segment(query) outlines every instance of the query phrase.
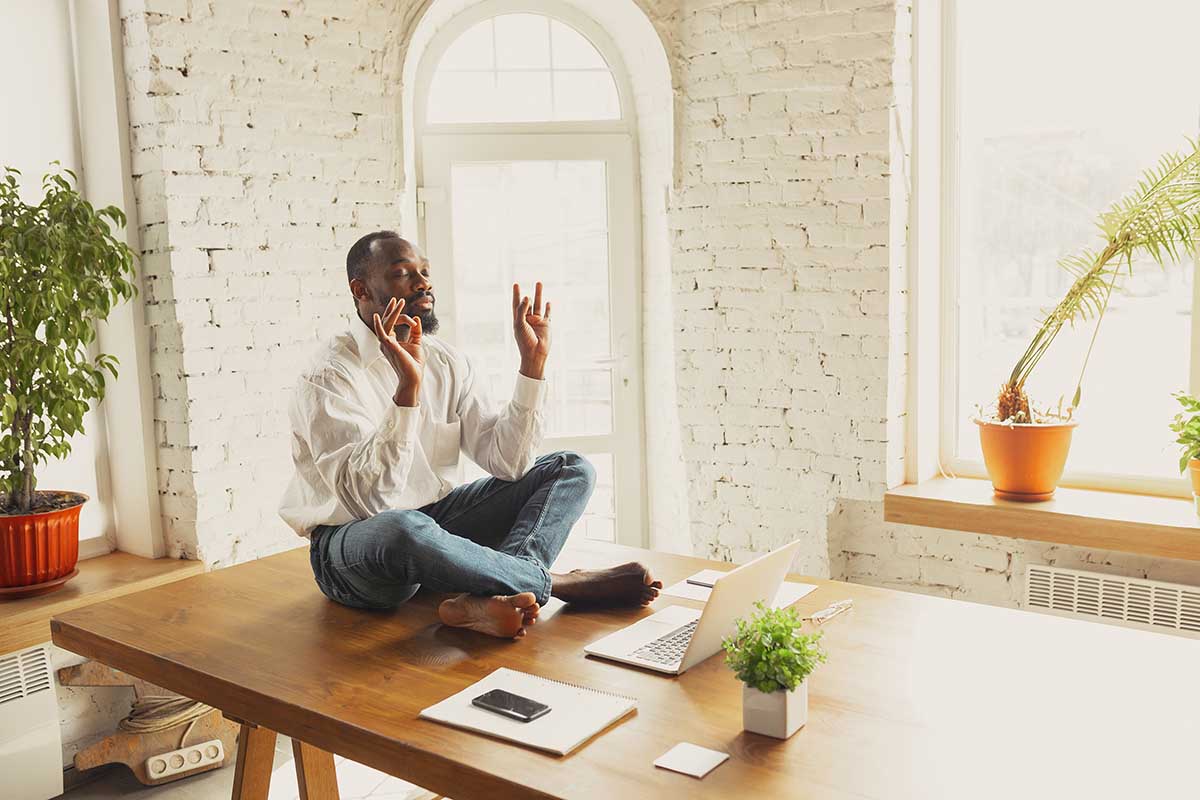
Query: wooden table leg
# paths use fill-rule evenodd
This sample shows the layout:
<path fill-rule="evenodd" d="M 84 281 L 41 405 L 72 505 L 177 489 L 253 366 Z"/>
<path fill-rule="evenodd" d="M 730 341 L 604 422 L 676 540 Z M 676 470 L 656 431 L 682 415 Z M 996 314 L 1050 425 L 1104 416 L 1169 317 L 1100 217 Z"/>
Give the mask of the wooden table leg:
<path fill-rule="evenodd" d="M 293 751 L 299 789 L 299 800 L 339 800 L 339 795 L 333 754 L 293 738 Z"/>
<path fill-rule="evenodd" d="M 236 766 L 232 792 L 232 800 L 268 800 L 269 788 L 273 765 L 275 745 L 277 736 L 275 731 L 242 722 L 239 736 Z"/>

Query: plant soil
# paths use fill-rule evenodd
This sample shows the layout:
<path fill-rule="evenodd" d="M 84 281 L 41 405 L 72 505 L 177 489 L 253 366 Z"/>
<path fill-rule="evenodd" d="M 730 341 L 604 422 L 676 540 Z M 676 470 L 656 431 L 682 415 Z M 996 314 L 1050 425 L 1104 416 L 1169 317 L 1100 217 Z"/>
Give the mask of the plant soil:
<path fill-rule="evenodd" d="M 32 506 L 29 512 L 18 512 L 9 505 L 7 497 L 0 496 L 0 516 L 8 517 L 13 516 L 24 516 L 61 510 L 80 505 L 87 501 L 88 497 L 82 494 L 73 492 L 48 490 L 49 491 L 35 491 Z"/>

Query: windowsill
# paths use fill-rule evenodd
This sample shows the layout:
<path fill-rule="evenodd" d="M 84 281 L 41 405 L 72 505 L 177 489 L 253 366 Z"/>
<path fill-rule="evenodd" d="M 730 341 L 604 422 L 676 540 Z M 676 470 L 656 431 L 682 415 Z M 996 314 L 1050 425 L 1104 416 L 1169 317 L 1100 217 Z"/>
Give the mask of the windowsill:
<path fill-rule="evenodd" d="M 205 571 L 203 562 L 163 558 L 149 559 L 121 552 L 115 552 L 77 562 L 79 574 L 60 589 L 46 594 L 25 598 L 0 601 L 0 655 L 46 642 L 51 640 L 49 621 L 52 617 L 70 610 L 196 575 Z"/>
<path fill-rule="evenodd" d="M 1144 555 L 1200 561 L 1200 522 L 1191 499 L 1059 487 L 1053 499 L 1036 503 L 1026 503 L 995 498 L 990 481 L 964 478 L 937 478 L 916 484 L 906 484 L 886 492 L 884 502 L 885 521 L 951 530 L 957 530 L 1097 549 L 1120 551 Z"/>

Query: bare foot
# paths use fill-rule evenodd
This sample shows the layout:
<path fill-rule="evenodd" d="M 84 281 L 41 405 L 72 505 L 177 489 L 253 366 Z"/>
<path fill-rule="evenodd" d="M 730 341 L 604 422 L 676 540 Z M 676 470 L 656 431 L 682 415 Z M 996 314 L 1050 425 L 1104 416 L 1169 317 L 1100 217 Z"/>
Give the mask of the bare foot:
<path fill-rule="evenodd" d="M 525 635 L 526 628 L 535 623 L 540 608 L 533 594 L 528 591 L 517 595 L 488 597 L 463 594 L 443 601 L 438 608 L 439 619 L 448 626 L 463 627 L 500 638 L 517 638 Z"/>
<path fill-rule="evenodd" d="M 552 594 L 569 603 L 616 606 L 646 606 L 658 597 L 663 582 L 653 579 L 649 569 L 637 562 L 630 562 L 619 566 L 597 570 L 574 570 L 568 573 L 552 575 Z"/>

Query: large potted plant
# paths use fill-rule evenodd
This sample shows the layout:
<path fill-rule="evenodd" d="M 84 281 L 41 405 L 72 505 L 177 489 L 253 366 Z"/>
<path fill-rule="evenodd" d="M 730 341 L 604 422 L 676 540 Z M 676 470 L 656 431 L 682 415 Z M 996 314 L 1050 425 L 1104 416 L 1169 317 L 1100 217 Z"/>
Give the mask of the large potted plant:
<path fill-rule="evenodd" d="M 1178 392 L 1173 395 L 1184 409 L 1175 416 L 1169 427 L 1177 435 L 1176 442 L 1181 448 L 1179 467 L 1181 473 L 1189 472 L 1195 508 L 1200 514 L 1200 400 L 1183 392 Z"/>
<path fill-rule="evenodd" d="M 1165 155 L 1157 166 L 1147 171 L 1135 190 L 1099 216 L 1098 224 L 1105 241 L 1100 250 L 1086 249 L 1059 262 L 1074 279 L 1066 295 L 1046 316 L 999 392 L 995 407 L 977 416 L 985 465 L 998 497 L 1035 502 L 1052 497 L 1064 468 L 1080 403 L 1083 377 L 1099 327 L 1118 277 L 1131 274 L 1135 257 L 1145 254 L 1161 265 L 1195 253 L 1200 222 L 1200 141 L 1191 143 L 1190 151 Z M 1069 407 L 1037 410 L 1025 392 L 1026 382 L 1063 327 L 1092 320 L 1096 323 Z"/>
<path fill-rule="evenodd" d="M 6 596 L 32 594 L 56 588 L 73 574 L 78 555 L 79 511 L 87 496 L 62 489 L 38 490 L 35 470 L 50 459 L 69 455 L 72 436 L 81 432 L 89 402 L 103 399 L 106 373 L 116 376 L 116 358 L 102 353 L 91 354 L 97 327 L 116 303 L 134 296 L 132 251 L 112 233 L 125 225 L 125 216 L 116 206 L 95 210 L 72 185 L 76 175 L 67 169 L 44 176 L 42 198 L 36 206 L 23 202 L 20 195 L 17 170 L 6 167 L 0 186 L 0 414 L 0 593 Z"/>
<path fill-rule="evenodd" d="M 794 609 L 767 609 L 761 602 L 756 604 L 757 612 L 748 620 L 738 619 L 735 634 L 723 641 L 727 664 L 743 684 L 743 726 L 746 731 L 783 739 L 788 738 L 807 722 L 807 679 L 818 664 L 826 661 L 826 655 L 820 645 L 821 633 L 802 634 L 802 619 Z"/>

